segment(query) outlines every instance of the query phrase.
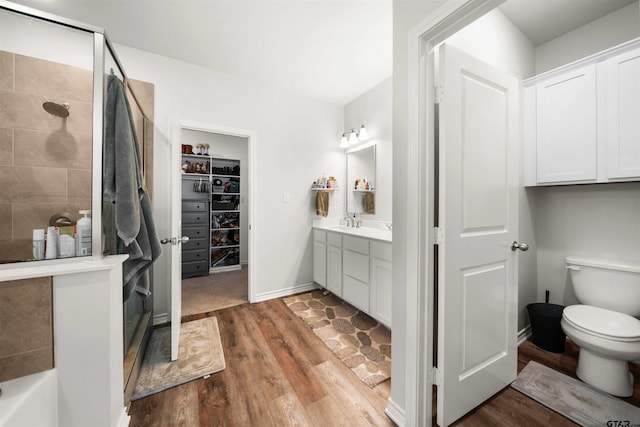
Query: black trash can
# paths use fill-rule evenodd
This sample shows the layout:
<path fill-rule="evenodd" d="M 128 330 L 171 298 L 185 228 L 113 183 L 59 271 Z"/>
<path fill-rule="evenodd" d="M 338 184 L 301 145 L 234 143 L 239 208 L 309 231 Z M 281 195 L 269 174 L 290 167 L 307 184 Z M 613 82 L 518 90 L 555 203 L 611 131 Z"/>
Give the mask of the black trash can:
<path fill-rule="evenodd" d="M 565 306 L 547 303 L 534 303 L 528 305 L 527 308 L 531 325 L 532 335 L 532 340 L 535 345 L 545 350 L 555 353 L 563 353 L 565 349 L 566 336 L 561 327 L 562 312 Z"/>

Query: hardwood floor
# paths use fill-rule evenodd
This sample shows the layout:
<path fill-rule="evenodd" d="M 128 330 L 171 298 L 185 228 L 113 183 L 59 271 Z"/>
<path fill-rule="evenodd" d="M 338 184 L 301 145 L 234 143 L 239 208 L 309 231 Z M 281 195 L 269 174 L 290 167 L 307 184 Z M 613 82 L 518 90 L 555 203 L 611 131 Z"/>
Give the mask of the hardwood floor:
<path fill-rule="evenodd" d="M 187 316 L 182 321 L 188 321 L 209 316 L 217 316 L 226 360 L 226 369 L 206 379 L 199 379 L 131 403 L 130 407 L 131 427 L 148 426 L 248 426 L 252 427 L 275 426 L 319 426 L 323 427 L 346 426 L 393 426 L 394 424 L 384 413 L 390 393 L 390 380 L 372 389 L 364 384 L 316 337 L 312 331 L 285 306 L 281 299 L 254 304 L 244 304 L 207 313 Z M 575 426 L 576 424 L 511 388 L 507 387 L 457 422 L 454 426 Z M 527 341 L 519 347 L 518 364 L 519 372 L 532 359 L 575 378 L 578 350 L 570 341 L 564 354 L 556 354 L 544 351 Z M 634 395 L 625 401 L 640 407 L 640 371 L 637 365 L 632 365 L 632 371 L 636 377 Z"/>
<path fill-rule="evenodd" d="M 255 304 L 244 304 L 205 314 L 188 316 L 190 321 L 212 315 L 217 317 L 226 361 L 226 369 L 206 379 L 200 379 L 134 402 L 130 406 L 131 426 L 275 426 L 394 426 L 384 413 L 390 392 L 389 380 L 372 389 L 363 383 L 316 337 L 311 330 L 278 299 Z"/>

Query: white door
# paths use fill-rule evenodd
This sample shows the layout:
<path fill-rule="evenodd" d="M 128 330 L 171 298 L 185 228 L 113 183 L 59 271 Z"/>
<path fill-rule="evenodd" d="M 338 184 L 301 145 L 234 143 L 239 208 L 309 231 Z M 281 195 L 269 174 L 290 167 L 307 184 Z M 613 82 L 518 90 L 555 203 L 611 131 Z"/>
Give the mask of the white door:
<path fill-rule="evenodd" d="M 449 46 L 441 46 L 439 54 L 440 74 L 439 91 L 441 95 L 439 110 L 439 226 L 444 237 L 440 239 L 438 268 L 437 393 L 437 421 L 440 426 L 448 425 L 512 382 L 517 376 L 517 279 L 516 252 L 511 250 L 512 242 L 517 239 L 517 192 L 519 181 L 518 134 L 519 86 L 517 80 Z"/>
<path fill-rule="evenodd" d="M 171 148 L 170 163 L 169 167 L 171 184 L 170 185 L 171 194 L 170 197 L 171 204 L 170 213 L 170 236 L 162 239 L 162 243 L 165 244 L 165 250 L 169 250 L 170 263 L 169 268 L 171 307 L 170 321 L 171 323 L 171 360 L 174 361 L 178 359 L 181 319 L 181 244 L 184 240 L 181 236 L 181 172 L 181 156 L 180 129 L 177 125 L 174 130 L 173 141 Z"/>

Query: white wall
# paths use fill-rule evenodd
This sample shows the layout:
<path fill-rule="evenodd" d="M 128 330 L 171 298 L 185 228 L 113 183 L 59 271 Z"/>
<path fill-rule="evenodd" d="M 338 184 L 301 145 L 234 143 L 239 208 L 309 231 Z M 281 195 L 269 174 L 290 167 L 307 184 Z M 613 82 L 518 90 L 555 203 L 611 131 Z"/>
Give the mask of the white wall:
<path fill-rule="evenodd" d="M 259 83 L 117 44 L 116 49 L 129 77 L 153 83 L 155 87 L 154 177 L 155 183 L 154 213 L 159 234 L 164 237 L 169 231 L 169 176 L 167 172 L 175 123 L 184 120 L 254 131 L 256 135 L 255 183 L 255 221 L 252 226 L 256 244 L 251 265 L 258 280 L 254 283 L 256 299 L 267 299 L 278 294 L 312 282 L 311 197 L 310 185 L 317 174 L 331 171 L 334 164 L 342 164 L 343 154 L 336 144 L 336 136 L 341 134 L 343 127 L 343 107 L 291 93 Z M 155 278 L 154 305 L 158 319 L 169 310 L 168 258 L 165 252 L 155 264 Z M 283 192 L 290 193 L 290 202 L 284 203 L 282 197 Z"/>
<path fill-rule="evenodd" d="M 630 183 L 529 188 L 527 192 L 536 198 L 535 223 L 538 258 L 538 301 L 544 301 L 545 290 L 550 290 L 551 302 L 566 305 L 577 303 L 565 269 L 565 257 L 571 255 L 640 261 L 640 183 Z"/>
<path fill-rule="evenodd" d="M 354 129 L 358 130 L 364 124 L 370 137 L 365 145 L 376 144 L 376 177 L 374 183 L 376 188 L 375 201 L 375 214 L 362 216 L 366 220 L 392 222 L 392 187 L 393 183 L 392 160 L 392 77 L 389 77 L 345 106 L 344 115 L 344 133 Z M 345 194 L 353 183 L 344 184 Z"/>
<path fill-rule="evenodd" d="M 640 12 L 639 1 L 623 8 L 546 43 L 536 48 L 536 75 L 543 72 L 596 53 L 629 40 L 640 37 Z"/>

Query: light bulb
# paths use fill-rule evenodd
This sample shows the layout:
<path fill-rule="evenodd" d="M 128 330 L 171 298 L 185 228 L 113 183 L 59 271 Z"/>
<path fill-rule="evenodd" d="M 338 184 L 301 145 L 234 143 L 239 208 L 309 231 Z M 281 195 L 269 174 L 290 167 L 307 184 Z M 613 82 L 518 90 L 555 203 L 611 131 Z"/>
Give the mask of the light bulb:
<path fill-rule="evenodd" d="M 349 145 L 354 145 L 358 143 L 359 142 L 358 137 L 358 136 L 355 130 L 352 130 L 350 133 L 349 139 L 348 141 Z"/>
<path fill-rule="evenodd" d="M 361 141 L 364 141 L 368 139 L 369 137 L 368 133 L 364 125 L 362 125 L 360 129 L 360 131 L 358 135 L 358 139 Z"/>
<path fill-rule="evenodd" d="M 342 137 L 340 143 L 339 148 L 348 148 L 349 146 L 348 139 L 347 141 L 346 134 L 342 134 Z"/>

